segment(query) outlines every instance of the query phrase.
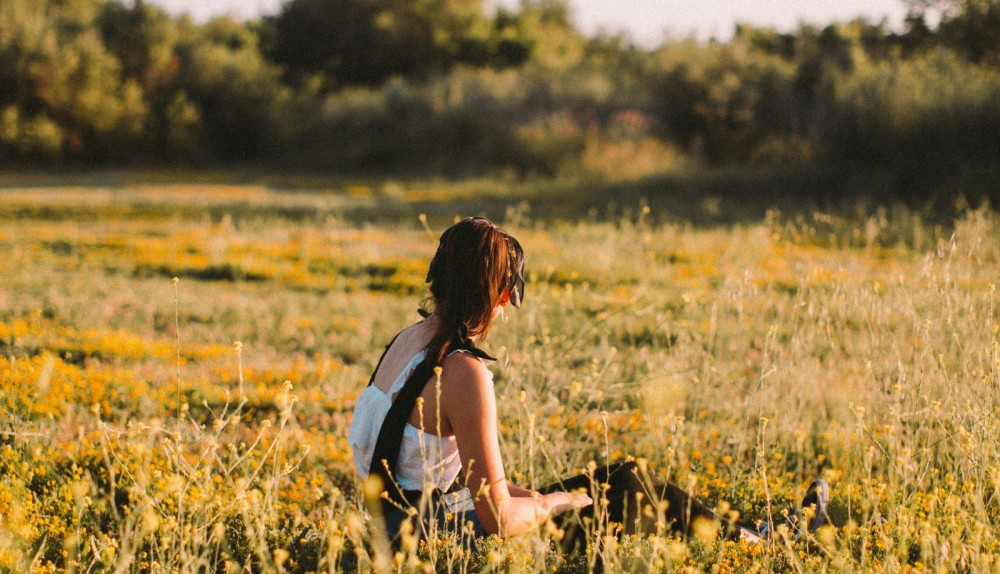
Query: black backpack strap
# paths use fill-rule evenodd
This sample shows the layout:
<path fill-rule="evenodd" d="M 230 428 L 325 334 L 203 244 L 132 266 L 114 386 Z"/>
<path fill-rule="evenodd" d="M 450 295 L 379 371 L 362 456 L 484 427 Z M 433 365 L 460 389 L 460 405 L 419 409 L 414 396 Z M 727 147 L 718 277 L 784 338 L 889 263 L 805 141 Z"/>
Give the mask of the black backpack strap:
<path fill-rule="evenodd" d="M 394 400 L 382 424 L 375 446 L 368 474 L 380 477 L 384 488 L 382 504 L 384 513 L 390 511 L 394 503 L 399 506 L 411 506 L 395 479 L 404 430 L 419 397 L 434 374 L 434 369 L 437 365 L 436 358 L 429 353 L 415 368 Z M 475 346 L 471 340 L 455 339 L 449 348 L 449 352 L 464 350 L 481 359 L 496 360 Z"/>

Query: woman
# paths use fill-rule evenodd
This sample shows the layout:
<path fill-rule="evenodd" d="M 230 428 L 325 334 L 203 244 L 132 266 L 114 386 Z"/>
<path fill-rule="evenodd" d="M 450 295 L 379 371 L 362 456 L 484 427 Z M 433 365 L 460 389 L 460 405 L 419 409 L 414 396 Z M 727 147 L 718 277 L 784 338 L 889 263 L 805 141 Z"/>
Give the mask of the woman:
<path fill-rule="evenodd" d="M 402 521 L 416 513 L 423 533 L 429 528 L 471 528 L 476 537 L 491 534 L 506 536 L 532 531 L 550 518 L 566 532 L 563 548 L 582 548 L 588 538 L 581 517 L 594 516 L 593 485 L 606 483 L 599 517 L 623 525 L 626 532 L 655 531 L 658 519 L 676 530 L 687 530 L 698 516 L 709 519 L 733 536 L 756 537 L 755 531 L 728 523 L 672 485 L 648 487 L 639 479 L 634 463 L 601 468 L 594 474 L 577 476 L 534 492 L 507 481 L 498 442 L 496 401 L 491 374 L 483 360 L 493 359 L 474 345 L 486 336 L 493 322 L 509 304 L 519 308 L 524 295 L 523 254 L 518 241 L 484 218 L 466 218 L 444 232 L 427 274 L 431 295 L 430 302 L 420 311 L 425 320 L 400 332 L 388 345 L 356 407 L 349 438 L 358 472 L 363 477 L 377 477 L 381 504 L 369 505 L 373 512 L 383 514 L 390 539 L 397 536 Z M 654 505 L 661 500 L 667 501 L 666 513 L 641 512 L 640 501 Z M 468 488 L 463 505 L 462 495 L 444 494 L 455 489 L 456 481 Z"/>

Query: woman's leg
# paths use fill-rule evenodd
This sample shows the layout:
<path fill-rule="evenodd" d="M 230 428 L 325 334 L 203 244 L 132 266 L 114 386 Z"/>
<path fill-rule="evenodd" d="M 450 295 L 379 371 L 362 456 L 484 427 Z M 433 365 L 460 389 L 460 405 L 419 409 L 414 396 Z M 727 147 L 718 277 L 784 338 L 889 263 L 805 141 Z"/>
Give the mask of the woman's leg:
<path fill-rule="evenodd" d="M 547 486 L 538 491 L 543 493 L 555 491 L 584 489 L 594 497 L 593 489 L 603 484 L 609 485 L 604 495 L 607 501 L 604 515 L 599 519 L 621 524 L 625 534 L 652 534 L 665 526 L 673 531 L 690 534 L 693 525 L 700 519 L 709 521 L 727 536 L 738 536 L 740 527 L 717 515 L 708 507 L 696 501 L 682 489 L 672 484 L 663 485 L 646 483 L 639 475 L 638 465 L 632 462 L 599 467 L 592 475 L 578 475 Z M 595 509 L 593 505 L 576 512 L 567 512 L 557 517 L 556 522 L 565 533 L 561 546 L 566 551 L 582 551 L 586 546 L 586 519 L 593 522 Z M 668 504 L 662 514 L 658 507 L 660 500 Z"/>

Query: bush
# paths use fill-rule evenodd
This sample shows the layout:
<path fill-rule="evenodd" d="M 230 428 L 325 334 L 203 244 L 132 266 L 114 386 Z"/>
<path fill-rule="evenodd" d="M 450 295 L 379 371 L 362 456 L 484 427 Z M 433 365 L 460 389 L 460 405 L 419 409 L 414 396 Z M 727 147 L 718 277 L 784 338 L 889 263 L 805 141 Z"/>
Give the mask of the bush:
<path fill-rule="evenodd" d="M 953 179 L 965 168 L 976 170 L 978 166 L 995 165 L 1000 151 L 1000 72 L 967 63 L 946 52 L 923 56 L 910 61 L 866 63 L 850 74 L 831 78 L 827 118 L 820 129 L 820 139 L 825 145 L 826 156 L 831 162 L 856 169 L 886 168 L 895 175 L 894 189 L 897 194 L 913 194 Z"/>

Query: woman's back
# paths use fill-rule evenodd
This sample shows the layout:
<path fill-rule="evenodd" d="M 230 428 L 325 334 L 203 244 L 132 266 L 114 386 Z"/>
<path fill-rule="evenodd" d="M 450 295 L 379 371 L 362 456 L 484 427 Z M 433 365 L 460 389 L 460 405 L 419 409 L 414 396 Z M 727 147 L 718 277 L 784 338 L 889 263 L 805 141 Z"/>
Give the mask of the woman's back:
<path fill-rule="evenodd" d="M 373 382 L 362 392 L 355 409 L 348 442 L 352 448 L 357 471 L 363 477 L 367 476 L 376 442 L 387 412 L 404 384 L 425 356 L 436 326 L 433 317 L 401 332 L 389 347 L 376 372 Z M 421 490 L 428 481 L 443 491 L 450 488 L 461 468 L 456 439 L 447 418 L 442 415 L 438 403 L 442 387 L 431 379 L 421 394 L 422 402 L 413 412 L 404 430 L 397 470 L 397 481 L 403 490 Z M 490 372 L 483 367 L 483 371 L 492 379 Z"/>

